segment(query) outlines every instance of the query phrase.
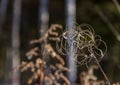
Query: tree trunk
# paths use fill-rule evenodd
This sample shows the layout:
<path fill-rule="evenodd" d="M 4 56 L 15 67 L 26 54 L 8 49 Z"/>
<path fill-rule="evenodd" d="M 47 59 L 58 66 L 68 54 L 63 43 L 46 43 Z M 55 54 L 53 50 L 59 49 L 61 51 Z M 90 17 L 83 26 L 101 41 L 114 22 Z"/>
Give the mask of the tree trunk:
<path fill-rule="evenodd" d="M 2 26 L 4 22 L 6 13 L 7 8 L 8 0 L 1 0 L 0 9 L 0 35 L 2 32 Z"/>
<path fill-rule="evenodd" d="M 12 27 L 13 25 L 12 30 L 12 67 L 14 68 L 19 65 L 20 65 L 20 23 L 21 9 L 21 0 L 14 0 L 13 16 L 13 20 Z M 13 72 L 13 76 L 12 74 L 13 78 L 12 84 L 13 83 L 12 85 L 20 85 L 20 73 L 18 70 L 17 72 Z"/>
<path fill-rule="evenodd" d="M 75 0 L 66 0 L 66 26 L 69 28 L 65 28 L 68 30 L 71 29 L 71 28 L 74 24 L 76 20 L 76 13 Z M 71 83 L 71 85 L 73 85 L 75 83 L 77 76 L 76 77 L 77 70 L 76 65 L 72 58 L 73 58 L 74 54 L 72 51 L 74 48 L 72 45 L 67 49 L 71 49 L 69 50 L 71 51 L 67 52 L 67 56 L 66 56 L 68 61 L 67 64 L 67 66 L 70 70 L 69 74 L 68 72 L 68 77 Z M 69 40 L 67 42 L 72 44 L 73 43 L 69 42 Z"/>
<path fill-rule="evenodd" d="M 38 24 L 39 30 L 40 34 L 39 32 L 41 38 L 46 32 L 48 28 L 49 15 L 48 10 L 48 0 L 39 0 L 40 3 L 39 8 L 39 17 Z M 41 56 L 44 57 L 43 54 L 44 49 L 43 51 L 42 47 L 43 49 L 43 44 L 46 44 L 44 43 L 41 44 L 41 49 L 42 49 L 41 52 Z M 40 78 L 40 85 L 44 85 L 44 84 L 43 80 L 42 82 Z"/>
<path fill-rule="evenodd" d="M 12 62 L 11 53 L 11 49 L 10 44 L 7 44 L 6 49 L 6 59 L 5 63 L 6 61 L 5 66 L 5 70 L 4 79 L 5 77 L 3 84 L 4 85 L 12 85 L 12 74 L 11 74 L 13 70 L 12 69 Z"/>
<path fill-rule="evenodd" d="M 48 9 L 47 10 L 48 4 L 48 0 L 39 0 L 40 4 L 39 9 L 39 19 L 38 23 L 39 27 L 40 36 L 43 36 L 46 31 L 47 31 L 49 18 Z"/>

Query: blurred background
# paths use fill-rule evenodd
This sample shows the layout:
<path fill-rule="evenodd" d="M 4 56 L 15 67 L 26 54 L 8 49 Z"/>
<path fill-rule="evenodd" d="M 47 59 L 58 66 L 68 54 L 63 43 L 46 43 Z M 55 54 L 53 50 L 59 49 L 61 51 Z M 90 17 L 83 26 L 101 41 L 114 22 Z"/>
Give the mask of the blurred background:
<path fill-rule="evenodd" d="M 110 80 L 112 82 L 120 82 L 120 1 L 118 0 L 0 0 L 0 85 L 19 85 L 17 84 L 10 84 L 13 78 L 14 79 L 15 79 L 12 75 L 13 68 L 20 63 L 21 60 L 26 60 L 25 53 L 32 47 L 29 43 L 30 40 L 36 39 L 43 35 L 43 34 L 48 28 L 52 24 L 60 24 L 65 28 L 66 24 L 68 24 L 73 21 L 74 21 L 80 24 L 88 24 L 92 26 L 96 33 L 96 34 L 100 35 L 102 39 L 106 42 L 107 46 L 107 52 L 100 63 L 103 69 Z M 24 76 L 21 75 L 20 79 L 21 85 L 25 85 L 26 79 L 28 75 L 24 73 L 23 72 Z M 18 74 L 13 74 L 16 75 Z"/>

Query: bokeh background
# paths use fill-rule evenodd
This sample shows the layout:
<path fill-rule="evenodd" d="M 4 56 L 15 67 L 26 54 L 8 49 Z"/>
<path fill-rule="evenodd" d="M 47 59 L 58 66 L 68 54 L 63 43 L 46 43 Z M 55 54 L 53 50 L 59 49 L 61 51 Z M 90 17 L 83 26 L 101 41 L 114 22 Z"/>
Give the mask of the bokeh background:
<path fill-rule="evenodd" d="M 35 39 L 39 37 L 40 30 L 43 29 L 39 27 L 41 27 L 40 17 L 42 12 L 47 9 L 48 10 L 44 12 L 47 13 L 47 14 L 45 19 L 48 20 L 46 28 L 47 27 L 48 27 L 52 24 L 61 24 L 65 29 L 66 25 L 66 18 L 67 20 L 66 11 L 66 5 L 71 0 L 45 0 L 47 4 L 46 5 L 40 1 L 43 1 L 41 0 L 16 0 L 18 1 L 15 6 L 15 0 L 0 0 L 0 85 L 13 85 L 10 83 L 12 79 L 11 78 L 11 73 L 13 69 L 12 63 L 15 59 L 16 58 L 11 55 L 11 50 L 14 49 L 13 41 L 15 43 L 17 42 L 13 40 L 17 40 L 19 44 L 18 49 L 19 58 L 20 60 L 24 60 L 26 59 L 25 54 L 29 49 L 33 47 L 29 43 L 29 41 Z M 112 82 L 120 82 L 120 6 L 119 8 L 120 3 L 119 0 L 76 0 L 75 2 L 76 14 L 75 12 L 76 21 L 74 21 L 80 24 L 84 24 L 86 23 L 92 26 L 96 33 L 96 34 L 100 35 L 102 39 L 106 42 L 107 46 L 107 52 L 106 54 L 100 63 L 103 69 L 110 80 Z M 27 74 L 23 73 L 24 75 L 21 74 L 21 85 L 24 85 L 26 81 L 25 79 L 27 78 Z M 10 82 L 8 83 L 10 84 L 5 84 L 5 82 Z M 96 75 L 101 76 L 101 73 Z M 43 9 L 41 9 L 41 8 L 43 4 Z M 44 6 L 46 6 L 45 10 Z"/>

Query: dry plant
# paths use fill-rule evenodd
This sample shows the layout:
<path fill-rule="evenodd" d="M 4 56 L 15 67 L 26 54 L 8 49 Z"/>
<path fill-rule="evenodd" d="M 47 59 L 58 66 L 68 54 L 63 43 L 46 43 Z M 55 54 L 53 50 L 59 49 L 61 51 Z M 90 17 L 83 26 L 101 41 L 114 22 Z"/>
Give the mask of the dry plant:
<path fill-rule="evenodd" d="M 72 60 L 73 59 L 79 66 L 80 64 L 80 66 L 88 63 L 92 60 L 94 60 L 97 64 L 99 68 L 103 74 L 109 85 L 110 85 L 110 82 L 108 78 L 102 69 L 102 68 L 99 63 L 99 62 L 103 57 L 107 50 L 107 47 L 104 41 L 102 40 L 101 40 L 100 36 L 96 35 L 95 34 L 94 30 L 93 29 L 90 25 L 86 24 L 82 24 L 82 25 L 75 24 L 75 26 L 74 24 L 72 28 L 71 26 L 71 29 L 64 31 L 62 35 L 60 37 L 61 39 L 60 40 L 62 41 L 58 42 L 57 42 L 56 46 L 60 54 L 65 55 L 67 55 L 67 53 L 71 52 L 70 49 L 70 47 L 73 47 L 72 53 L 71 53 L 73 56 Z M 104 46 L 104 50 L 101 50 L 100 47 L 101 45 L 103 49 Z"/>
<path fill-rule="evenodd" d="M 105 82 L 102 80 L 98 80 L 96 76 L 94 74 L 94 69 L 98 69 L 98 66 L 94 65 L 92 66 L 90 66 L 87 72 L 82 72 L 80 75 L 80 77 L 81 85 L 105 85 Z"/>
<path fill-rule="evenodd" d="M 116 83 L 112 84 L 114 85 L 120 85 L 120 83 L 118 82 Z"/>
<path fill-rule="evenodd" d="M 80 80 L 81 84 L 79 85 L 107 85 L 109 84 L 105 81 L 103 80 L 99 80 L 96 78 L 98 77 L 94 75 L 94 70 L 99 68 L 98 67 L 97 65 L 93 65 L 89 67 L 87 72 L 83 71 L 85 72 L 81 72 L 80 76 Z M 113 83 L 112 85 L 120 85 L 120 83 L 118 81 L 117 83 Z"/>
<path fill-rule="evenodd" d="M 38 43 L 42 45 L 42 50 L 38 47 L 36 47 L 27 52 L 26 55 L 28 57 L 29 61 L 30 62 L 22 61 L 21 65 L 15 68 L 15 70 L 21 70 L 21 72 L 25 71 L 30 69 L 33 74 L 29 80 L 28 78 L 28 84 L 31 85 L 34 80 L 39 79 L 39 85 L 45 84 L 46 85 L 61 85 L 59 84 L 66 85 L 70 85 L 70 83 L 66 76 L 65 77 L 64 72 L 68 71 L 68 69 L 69 68 L 65 67 L 65 63 L 61 56 L 55 52 L 54 48 L 53 47 L 49 41 L 51 40 L 54 41 L 60 41 L 59 36 L 58 38 L 59 33 L 55 31 L 60 30 L 62 30 L 62 26 L 57 24 L 54 24 L 53 26 L 52 24 L 48 31 L 44 34 L 45 35 L 39 38 L 40 39 L 32 40 L 30 43 L 30 44 L 34 44 Z M 47 62 L 46 61 L 46 57 L 54 58 L 51 60 L 57 59 L 55 60 L 59 61 L 54 64 Z M 36 57 L 36 59 L 34 63 L 32 60 L 33 56 L 34 57 Z M 40 52 L 38 51 L 42 51 L 42 54 L 38 53 Z M 54 61 L 49 61 L 52 62 Z"/>
<path fill-rule="evenodd" d="M 99 62 L 103 57 L 107 50 L 107 47 L 105 43 L 101 38 L 100 36 L 96 35 L 93 29 L 90 25 L 86 24 L 78 25 L 79 24 L 72 25 L 74 26 L 70 29 L 63 31 L 63 29 L 61 25 L 56 24 L 52 25 L 44 35 L 45 36 L 40 37 L 39 39 L 33 40 L 29 43 L 34 44 L 38 43 L 42 45 L 42 51 L 40 47 L 36 47 L 27 52 L 26 55 L 28 57 L 29 61 L 30 62 L 22 61 L 21 65 L 15 68 L 15 70 L 21 70 L 22 72 L 30 69 L 33 74 L 33 76 L 28 80 L 28 84 L 31 85 L 34 80 L 39 79 L 39 85 L 45 84 L 46 85 L 70 85 L 70 81 L 68 79 L 64 74 L 65 72 L 69 72 L 69 70 L 65 65 L 65 63 L 63 59 L 62 58 L 63 55 L 67 55 L 67 53 L 71 52 L 70 50 L 70 46 L 73 47 L 72 54 L 73 54 L 73 58 L 71 59 L 76 62 L 77 66 L 87 65 L 88 66 L 89 61 L 94 62 L 98 65 L 96 66 L 88 67 L 88 71 L 87 73 L 81 73 L 80 77 L 81 77 L 81 85 L 99 85 L 105 82 L 99 81 L 97 81 L 97 77 L 93 75 L 93 69 L 95 68 L 99 68 L 102 73 L 107 81 L 108 85 L 110 85 L 110 82 L 99 63 Z M 58 52 L 59 53 L 57 53 L 54 47 L 50 41 L 55 41 L 56 43 L 56 48 Z M 49 61 L 45 59 L 49 58 L 47 57 L 52 58 L 53 61 Z M 32 60 L 33 57 L 36 57 L 36 59 L 34 63 Z M 90 82 L 89 79 L 92 79 L 93 83 Z M 51 63 L 55 61 L 53 60 L 57 60 L 57 62 L 53 63 Z M 61 34 L 60 35 L 60 30 L 63 33 Z M 102 47 L 104 50 L 99 49 Z M 42 53 L 42 54 L 39 52 L 40 50 Z M 59 30 L 59 32 L 56 31 Z M 83 82 L 84 80 L 84 83 L 82 83 Z M 116 83 L 115 85 L 117 85 Z"/>
<path fill-rule="evenodd" d="M 74 56 L 73 60 L 74 60 L 80 65 L 86 64 L 86 63 L 90 62 L 93 57 L 93 55 L 95 55 L 97 59 L 97 61 L 100 61 L 103 57 L 106 52 L 107 48 L 107 47 L 104 41 L 100 39 L 102 38 L 98 35 L 95 35 L 93 28 L 89 25 L 88 24 L 76 25 L 76 24 L 71 28 L 73 29 L 67 30 L 64 32 L 63 33 L 60 37 L 60 39 L 61 41 L 56 43 L 56 46 L 59 53 L 63 55 L 67 55 L 67 52 L 71 51 L 70 50 L 69 48 L 72 46 L 74 49 L 72 51 L 74 55 L 73 58 Z M 103 45 L 105 50 L 104 51 L 99 48 L 100 45 Z"/>

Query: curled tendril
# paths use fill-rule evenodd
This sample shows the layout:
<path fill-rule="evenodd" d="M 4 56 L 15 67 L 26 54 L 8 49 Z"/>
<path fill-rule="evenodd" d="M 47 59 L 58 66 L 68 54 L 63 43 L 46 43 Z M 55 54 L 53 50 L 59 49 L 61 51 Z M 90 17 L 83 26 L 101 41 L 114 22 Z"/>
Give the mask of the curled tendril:
<path fill-rule="evenodd" d="M 97 35 L 95 35 L 95 33 L 93 29 L 90 25 L 86 24 L 82 24 L 82 25 L 75 24 L 72 28 L 71 26 L 71 29 L 68 29 L 63 32 L 60 36 L 60 41 L 58 42 L 56 42 L 56 47 L 58 51 L 61 55 L 72 55 L 72 59 L 79 65 L 83 65 L 90 62 L 93 58 L 93 55 L 97 57 L 96 58 L 99 62 L 102 59 L 107 50 L 107 47 L 104 41 L 100 39 L 102 38 L 101 37 Z M 103 49 L 104 46 L 105 50 L 100 49 L 100 47 L 101 45 Z"/>

